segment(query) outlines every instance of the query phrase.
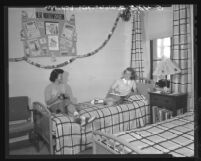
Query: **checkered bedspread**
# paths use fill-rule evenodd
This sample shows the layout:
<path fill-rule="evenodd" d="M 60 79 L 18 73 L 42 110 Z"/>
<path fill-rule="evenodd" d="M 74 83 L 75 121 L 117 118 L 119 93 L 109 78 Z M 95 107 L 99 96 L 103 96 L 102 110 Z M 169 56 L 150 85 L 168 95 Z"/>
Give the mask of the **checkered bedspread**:
<path fill-rule="evenodd" d="M 84 127 L 82 127 L 78 124 L 74 122 L 72 118 L 64 114 L 58 114 L 52 115 L 53 127 L 53 132 L 56 137 L 56 147 L 55 154 L 76 154 L 82 151 L 92 147 L 92 130 L 98 130 L 107 133 L 115 133 L 132 129 L 145 126 L 149 122 L 150 116 L 149 106 L 146 99 L 143 95 L 135 95 L 130 97 L 127 101 L 122 104 L 118 105 L 110 106 L 106 106 L 99 104 L 94 105 L 90 103 L 82 103 L 82 109 L 80 112 L 81 115 L 88 116 L 96 116 L 96 120 L 92 123 L 91 123 Z"/>
<path fill-rule="evenodd" d="M 194 114 L 193 112 L 189 112 L 184 114 L 168 120 L 137 129 L 132 130 L 118 133 L 114 134 L 115 136 L 124 140 L 130 144 L 137 151 L 132 151 L 128 149 L 128 153 L 137 154 L 170 154 L 174 157 L 193 157 L 194 155 Z"/>

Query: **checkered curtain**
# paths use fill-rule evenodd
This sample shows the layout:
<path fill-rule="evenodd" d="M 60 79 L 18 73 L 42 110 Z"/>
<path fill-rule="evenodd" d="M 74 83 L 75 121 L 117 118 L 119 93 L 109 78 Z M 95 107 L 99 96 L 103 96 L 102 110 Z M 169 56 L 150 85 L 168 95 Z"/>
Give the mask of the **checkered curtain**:
<path fill-rule="evenodd" d="M 181 73 L 177 74 L 171 76 L 171 88 L 172 92 L 186 93 L 188 94 L 188 98 L 187 102 L 188 112 L 192 107 L 192 80 L 193 82 L 192 75 L 192 68 L 193 64 L 192 63 L 191 42 L 191 35 L 190 30 L 191 32 L 190 25 L 190 5 L 173 5 L 173 35 L 172 46 L 171 59 L 178 65 L 181 70 Z"/>
<path fill-rule="evenodd" d="M 143 78 L 144 67 L 143 67 L 142 50 L 142 33 L 141 24 L 142 20 L 141 16 L 142 16 L 140 11 L 139 10 L 135 10 L 133 11 L 132 12 L 132 40 L 131 55 L 131 59 L 130 66 L 135 69 L 135 70 L 140 82 L 144 81 L 143 80 L 142 78 Z"/>

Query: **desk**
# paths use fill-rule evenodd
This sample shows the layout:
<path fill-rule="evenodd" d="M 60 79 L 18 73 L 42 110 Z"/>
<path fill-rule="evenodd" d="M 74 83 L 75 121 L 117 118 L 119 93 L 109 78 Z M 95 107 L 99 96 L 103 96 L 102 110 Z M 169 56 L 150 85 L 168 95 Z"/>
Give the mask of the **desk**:
<path fill-rule="evenodd" d="M 177 112 L 178 109 L 182 108 L 184 109 L 184 113 L 187 112 L 187 95 L 186 93 L 174 94 L 165 94 L 154 92 L 149 92 L 150 98 L 150 109 L 151 119 L 151 123 L 153 123 L 153 113 L 152 106 L 159 106 L 160 108 L 164 108 L 173 112 L 173 117 L 176 116 Z"/>

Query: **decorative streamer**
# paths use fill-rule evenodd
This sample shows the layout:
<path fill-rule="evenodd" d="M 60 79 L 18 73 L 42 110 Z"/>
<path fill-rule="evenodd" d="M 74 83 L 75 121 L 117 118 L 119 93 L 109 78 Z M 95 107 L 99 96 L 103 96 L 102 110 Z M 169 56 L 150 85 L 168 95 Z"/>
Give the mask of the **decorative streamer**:
<path fill-rule="evenodd" d="M 119 13 L 116 19 L 112 29 L 107 38 L 102 44 L 100 47 L 93 51 L 83 55 L 78 55 L 73 58 L 70 59 L 60 64 L 56 65 L 47 65 L 45 66 L 37 63 L 30 60 L 29 60 L 27 56 L 19 58 L 9 58 L 9 61 L 14 62 L 16 62 L 24 60 L 28 63 L 37 67 L 47 69 L 52 69 L 62 67 L 67 65 L 71 63 L 77 59 L 82 58 L 88 57 L 94 55 L 100 51 L 108 42 L 112 36 L 117 26 L 118 22 L 120 18 L 121 17 L 124 21 L 128 21 L 130 17 L 129 14 L 130 16 L 130 11 L 129 9 L 125 9 L 122 13 Z"/>

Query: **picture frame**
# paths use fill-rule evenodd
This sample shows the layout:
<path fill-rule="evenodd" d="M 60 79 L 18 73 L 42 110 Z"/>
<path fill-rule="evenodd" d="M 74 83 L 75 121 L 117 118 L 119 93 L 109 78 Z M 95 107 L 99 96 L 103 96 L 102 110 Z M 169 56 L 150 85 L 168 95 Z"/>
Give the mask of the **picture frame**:
<path fill-rule="evenodd" d="M 58 35 L 59 33 L 59 23 L 58 22 L 54 22 L 46 21 L 45 24 L 45 34 L 48 35 Z"/>

